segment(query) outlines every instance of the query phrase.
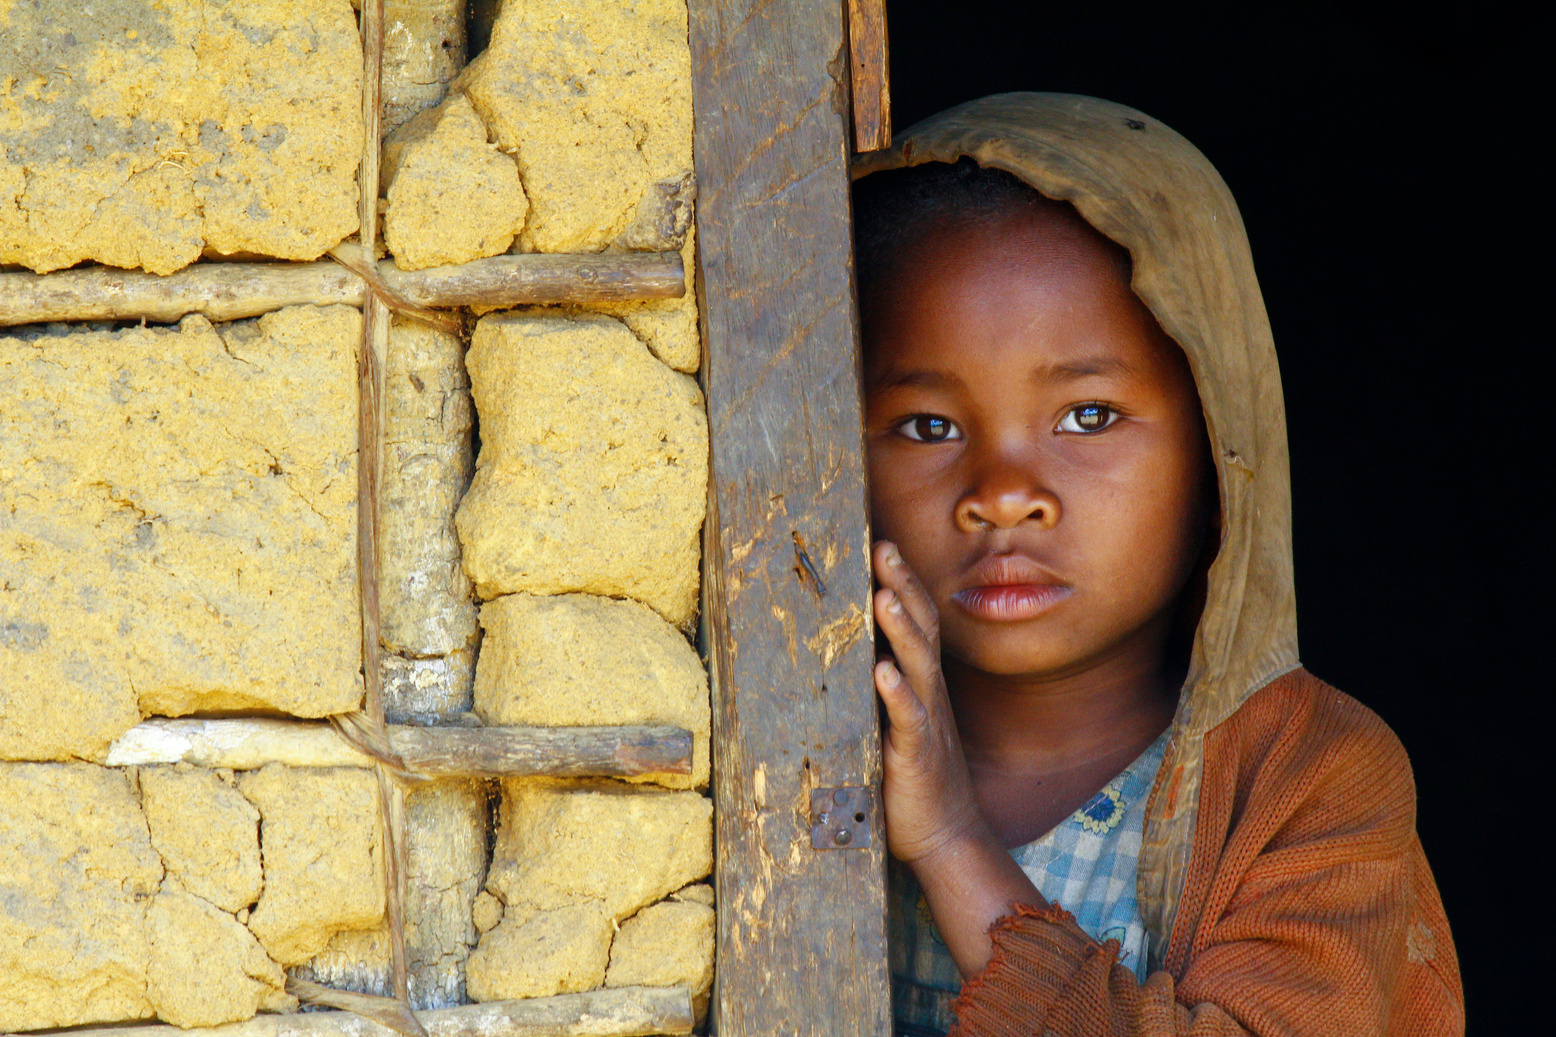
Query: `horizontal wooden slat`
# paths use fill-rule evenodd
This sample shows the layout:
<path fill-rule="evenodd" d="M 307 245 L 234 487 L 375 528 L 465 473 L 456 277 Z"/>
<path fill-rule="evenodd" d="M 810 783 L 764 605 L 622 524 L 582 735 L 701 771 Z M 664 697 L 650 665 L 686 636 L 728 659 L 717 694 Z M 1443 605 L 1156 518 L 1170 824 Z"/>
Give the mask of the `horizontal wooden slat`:
<path fill-rule="evenodd" d="M 637 1037 L 690 1034 L 694 1020 L 686 988 L 627 987 L 540 998 L 494 1002 L 414 1013 L 430 1037 Z M 348 1012 L 328 1011 L 297 1014 L 263 1014 L 246 1021 L 209 1028 L 185 1029 L 168 1025 L 145 1025 L 97 1028 L 81 1031 L 94 1037 L 393 1037 L 393 1030 Z"/>
<path fill-rule="evenodd" d="M 629 777 L 650 774 L 690 774 L 692 737 L 687 730 L 671 727 L 634 726 L 581 728 L 481 728 L 475 729 L 404 727 L 390 728 L 390 740 L 411 770 L 432 777 L 502 777 L 539 776 L 572 777 L 604 776 Z"/>
<path fill-rule="evenodd" d="M 339 262 L 325 260 L 311 263 L 198 263 L 166 277 L 98 265 L 41 275 L 28 272 L 0 273 L 0 326 L 59 321 L 126 320 L 174 321 L 196 312 L 216 321 L 249 318 L 290 305 L 363 304 L 364 282 Z M 417 271 L 401 271 L 391 260 L 380 261 L 375 268 L 382 283 L 411 304 L 429 308 L 469 306 L 498 307 L 533 304 L 587 304 L 682 297 L 685 291 L 684 272 L 679 252 L 596 255 L 506 255 Z"/>
<path fill-rule="evenodd" d="M 534 728 L 526 727 L 418 727 L 390 725 L 389 741 L 411 771 L 431 777 L 633 777 L 652 774 L 690 774 L 692 737 L 688 730 L 664 726 Z M 274 762 L 299 767 L 371 767 L 373 759 L 349 745 L 327 722 L 261 718 L 185 719 L 153 718 L 138 725 L 112 743 L 106 762 L 110 767 L 186 763 L 205 767 L 253 770 Z"/>

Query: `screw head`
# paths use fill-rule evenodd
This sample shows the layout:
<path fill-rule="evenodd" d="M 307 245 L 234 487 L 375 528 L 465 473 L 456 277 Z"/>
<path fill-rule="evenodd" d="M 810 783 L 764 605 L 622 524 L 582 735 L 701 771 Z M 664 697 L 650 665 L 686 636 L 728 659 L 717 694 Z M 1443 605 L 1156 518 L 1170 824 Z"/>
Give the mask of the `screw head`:
<path fill-rule="evenodd" d="M 849 844 L 852 840 L 852 833 L 846 829 L 840 829 L 833 834 L 833 841 L 835 845 L 842 846 Z"/>

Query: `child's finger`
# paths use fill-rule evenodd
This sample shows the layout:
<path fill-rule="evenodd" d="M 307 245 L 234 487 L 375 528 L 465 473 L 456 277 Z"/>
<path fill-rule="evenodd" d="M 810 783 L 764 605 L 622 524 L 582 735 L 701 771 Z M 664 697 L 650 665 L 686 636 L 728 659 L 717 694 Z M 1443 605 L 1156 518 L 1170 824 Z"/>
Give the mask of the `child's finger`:
<path fill-rule="evenodd" d="M 891 588 L 882 587 L 874 596 L 875 612 L 878 626 L 886 636 L 896 657 L 896 662 L 916 693 L 928 705 L 940 686 L 940 661 L 938 647 L 929 640 L 909 613 L 900 597 Z"/>
<path fill-rule="evenodd" d="M 895 544 L 888 541 L 879 541 L 875 548 L 875 569 L 878 581 L 898 594 L 910 616 L 931 643 L 938 646 L 938 611 L 917 576 L 906 563 Z"/>
<path fill-rule="evenodd" d="M 900 747 L 907 751 L 921 739 L 928 722 L 927 710 L 892 660 L 886 657 L 877 662 L 874 669 L 874 683 L 887 711 L 893 737 L 905 740 Z"/>

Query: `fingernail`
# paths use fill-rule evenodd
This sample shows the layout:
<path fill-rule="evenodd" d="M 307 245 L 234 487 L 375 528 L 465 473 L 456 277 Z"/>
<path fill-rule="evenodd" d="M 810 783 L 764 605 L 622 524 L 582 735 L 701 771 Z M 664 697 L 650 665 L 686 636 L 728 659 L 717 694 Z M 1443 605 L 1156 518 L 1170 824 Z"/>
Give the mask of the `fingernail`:
<path fill-rule="evenodd" d="M 900 673 L 896 666 L 890 661 L 885 661 L 881 668 L 881 674 L 884 681 L 890 685 L 896 685 L 900 683 L 901 677 Z"/>
<path fill-rule="evenodd" d="M 886 605 L 887 611 L 895 614 L 902 612 L 902 605 L 897 595 L 893 592 L 888 591 L 889 596 Z"/>
<path fill-rule="evenodd" d="M 902 565 L 902 560 L 899 552 L 894 544 L 889 546 L 886 555 L 886 561 L 888 565 L 895 567 Z"/>

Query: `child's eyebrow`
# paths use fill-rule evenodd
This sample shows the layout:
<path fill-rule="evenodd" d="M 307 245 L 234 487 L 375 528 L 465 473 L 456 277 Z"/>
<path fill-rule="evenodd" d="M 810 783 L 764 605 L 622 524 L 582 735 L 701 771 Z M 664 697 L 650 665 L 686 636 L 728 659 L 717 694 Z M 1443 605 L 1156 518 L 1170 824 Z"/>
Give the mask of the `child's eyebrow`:
<path fill-rule="evenodd" d="M 1135 374 L 1135 368 L 1123 359 L 1116 356 L 1097 355 L 1079 358 L 1061 363 L 1041 365 L 1033 370 L 1031 380 L 1035 382 L 1071 381 L 1086 377 L 1113 374 Z"/>
<path fill-rule="evenodd" d="M 955 375 L 947 372 L 925 369 L 903 371 L 889 371 L 879 377 L 868 379 L 868 387 L 875 391 L 908 387 L 936 390 L 947 390 L 963 386 L 962 380 Z"/>
<path fill-rule="evenodd" d="M 1040 365 L 1034 368 L 1029 377 L 1033 383 L 1074 381 L 1086 377 L 1114 374 L 1135 374 L 1137 369 L 1122 358 L 1106 355 L 1082 357 L 1058 363 Z M 903 371 L 888 371 L 867 381 L 867 387 L 873 392 L 901 388 L 920 388 L 932 390 L 951 390 L 965 387 L 963 380 L 952 372 L 930 369 L 912 369 Z"/>

